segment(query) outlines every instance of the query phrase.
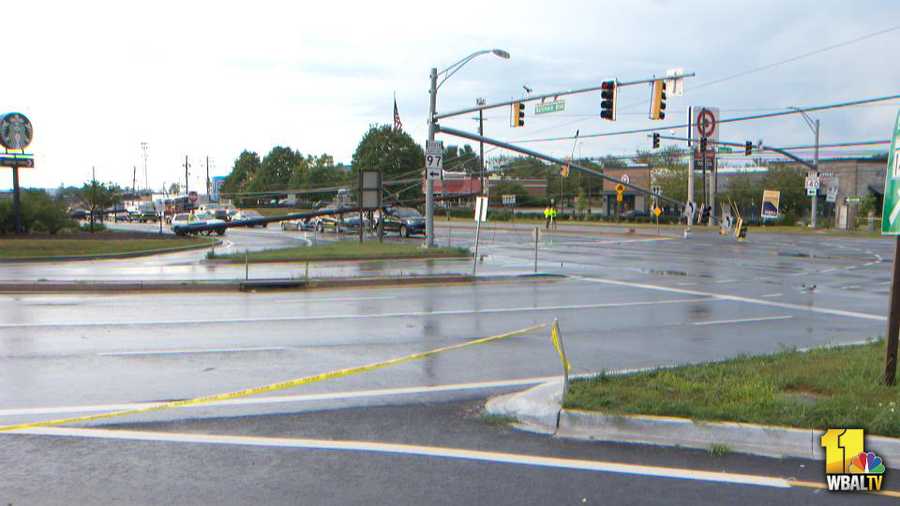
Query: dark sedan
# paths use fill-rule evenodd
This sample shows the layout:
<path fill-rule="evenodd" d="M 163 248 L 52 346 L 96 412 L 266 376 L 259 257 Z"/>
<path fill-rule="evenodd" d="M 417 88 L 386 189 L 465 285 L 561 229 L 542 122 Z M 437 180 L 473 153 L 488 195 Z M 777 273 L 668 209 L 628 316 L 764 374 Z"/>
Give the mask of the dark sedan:
<path fill-rule="evenodd" d="M 416 209 L 410 208 L 387 208 L 384 214 L 384 228 L 385 232 L 396 232 L 404 237 L 408 237 L 412 235 L 418 235 L 425 234 L 425 219 Z"/>

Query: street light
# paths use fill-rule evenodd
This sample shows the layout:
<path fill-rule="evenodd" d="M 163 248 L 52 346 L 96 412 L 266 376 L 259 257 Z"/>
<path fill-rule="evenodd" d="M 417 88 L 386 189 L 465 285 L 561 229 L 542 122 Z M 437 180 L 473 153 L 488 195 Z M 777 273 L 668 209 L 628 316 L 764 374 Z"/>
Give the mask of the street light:
<path fill-rule="evenodd" d="M 484 54 L 491 54 L 504 59 L 509 59 L 511 55 L 507 51 L 495 48 L 477 51 L 456 62 L 440 72 L 435 68 L 431 68 L 430 79 L 428 127 L 428 141 L 434 141 L 436 131 L 434 118 L 436 109 L 436 94 L 441 85 L 466 64 L 473 59 Z M 425 247 L 429 248 L 434 246 L 434 217 L 433 180 L 426 175 L 426 238 Z M 439 83 L 438 76 L 443 76 Z"/>
<path fill-rule="evenodd" d="M 815 165 L 814 177 L 818 179 L 819 142 L 819 128 L 820 124 L 818 119 L 813 120 L 805 111 L 797 107 L 792 106 L 788 108 L 794 110 L 801 114 L 804 120 L 814 134 L 815 138 L 814 167 Z M 814 230 L 817 225 L 817 211 L 818 189 L 814 195 L 811 198 L 811 226 Z"/>

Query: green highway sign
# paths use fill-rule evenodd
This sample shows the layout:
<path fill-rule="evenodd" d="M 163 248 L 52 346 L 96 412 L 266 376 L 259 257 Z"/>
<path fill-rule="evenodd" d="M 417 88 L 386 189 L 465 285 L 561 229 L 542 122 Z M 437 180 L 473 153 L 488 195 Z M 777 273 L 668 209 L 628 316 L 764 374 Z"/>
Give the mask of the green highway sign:
<path fill-rule="evenodd" d="M 900 157 L 898 141 L 898 137 L 900 137 L 900 112 L 898 112 L 891 137 L 892 139 L 887 165 L 882 216 L 882 235 L 900 235 Z"/>
<path fill-rule="evenodd" d="M 534 113 L 535 115 L 555 112 L 564 111 L 565 109 L 565 100 L 553 100 L 555 101 L 537 103 L 535 106 Z"/>
<path fill-rule="evenodd" d="M 732 153 L 733 151 L 734 150 L 730 147 L 728 146 L 719 146 L 717 150 L 718 150 L 719 153 Z"/>

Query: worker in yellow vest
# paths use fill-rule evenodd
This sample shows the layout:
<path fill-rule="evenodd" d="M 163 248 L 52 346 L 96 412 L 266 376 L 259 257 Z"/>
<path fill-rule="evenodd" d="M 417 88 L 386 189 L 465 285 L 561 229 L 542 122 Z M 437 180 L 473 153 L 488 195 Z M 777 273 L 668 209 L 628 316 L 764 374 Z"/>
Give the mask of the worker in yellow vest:
<path fill-rule="evenodd" d="M 551 221 L 553 210 L 551 206 L 547 205 L 544 210 L 545 224 L 545 229 L 549 229 Z"/>

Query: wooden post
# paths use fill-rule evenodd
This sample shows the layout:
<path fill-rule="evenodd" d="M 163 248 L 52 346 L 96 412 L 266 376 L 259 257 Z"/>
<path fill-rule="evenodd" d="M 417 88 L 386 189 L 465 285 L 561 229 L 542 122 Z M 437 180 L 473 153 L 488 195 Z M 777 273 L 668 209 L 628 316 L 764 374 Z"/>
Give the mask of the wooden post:
<path fill-rule="evenodd" d="M 900 289 L 898 289 L 898 283 L 900 283 L 900 259 L 897 258 L 900 253 L 900 236 L 897 236 L 895 244 L 895 254 L 893 264 L 892 283 L 891 287 L 889 312 L 886 336 L 885 351 L 885 367 L 883 381 L 885 385 L 891 386 L 895 385 L 896 377 L 898 349 L 898 338 L 900 338 Z"/>

